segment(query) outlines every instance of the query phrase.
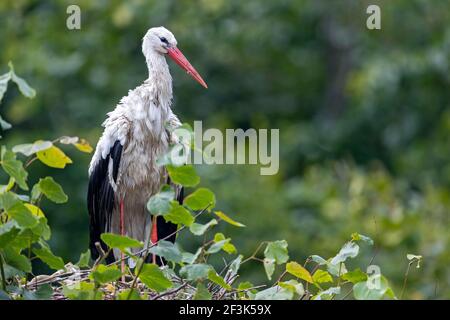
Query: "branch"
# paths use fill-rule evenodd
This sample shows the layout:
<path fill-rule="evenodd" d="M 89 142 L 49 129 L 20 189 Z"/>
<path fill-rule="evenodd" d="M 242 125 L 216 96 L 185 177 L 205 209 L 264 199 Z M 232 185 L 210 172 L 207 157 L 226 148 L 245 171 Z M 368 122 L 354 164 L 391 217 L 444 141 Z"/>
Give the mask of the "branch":
<path fill-rule="evenodd" d="M 167 291 L 156 296 L 151 299 L 151 300 L 155 300 L 160 299 L 160 298 L 171 294 L 175 294 L 176 293 L 182 289 L 187 286 L 187 284 L 189 283 L 185 282 L 184 283 L 177 288 L 176 288 L 172 290 Z"/>

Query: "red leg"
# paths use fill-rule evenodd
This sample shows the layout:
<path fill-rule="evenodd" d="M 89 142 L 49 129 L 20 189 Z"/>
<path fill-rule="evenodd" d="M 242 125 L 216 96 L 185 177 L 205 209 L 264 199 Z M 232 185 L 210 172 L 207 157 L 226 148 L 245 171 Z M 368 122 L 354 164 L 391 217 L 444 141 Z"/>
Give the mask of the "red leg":
<path fill-rule="evenodd" d="M 158 239 L 157 230 L 157 216 L 153 216 L 152 222 L 151 237 L 151 243 L 152 245 L 157 243 Z M 156 264 L 156 256 L 157 255 L 153 254 L 152 259 L 153 260 L 152 262 Z"/>
<path fill-rule="evenodd" d="M 120 202 L 120 232 L 121 236 L 125 236 L 124 214 L 124 205 L 123 198 Z M 125 253 L 121 252 L 121 271 L 123 275 L 122 276 L 122 280 L 124 283 L 125 279 L 124 273 L 125 271 L 125 265 L 124 254 Z"/>

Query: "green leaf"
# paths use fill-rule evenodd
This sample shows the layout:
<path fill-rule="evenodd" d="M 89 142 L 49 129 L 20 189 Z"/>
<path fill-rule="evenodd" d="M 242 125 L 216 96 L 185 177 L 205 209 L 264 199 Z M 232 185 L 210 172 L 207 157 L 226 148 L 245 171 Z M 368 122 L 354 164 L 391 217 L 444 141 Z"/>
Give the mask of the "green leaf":
<path fill-rule="evenodd" d="M 67 202 L 68 198 L 68 197 L 64 192 L 61 186 L 56 182 L 54 180 L 52 177 L 47 177 L 43 179 L 40 179 L 37 185 L 38 191 L 43 194 L 50 200 L 58 204 Z M 33 187 L 33 192 L 35 188 L 36 187 Z"/>
<path fill-rule="evenodd" d="M 191 213 L 176 201 L 171 201 L 170 206 L 170 210 L 167 214 L 163 215 L 165 220 L 169 222 L 171 222 L 175 224 L 181 224 L 187 226 L 191 226 L 195 220 Z"/>
<path fill-rule="evenodd" d="M 196 174 L 195 170 L 192 165 L 185 165 L 177 167 L 172 165 L 167 165 L 166 167 L 168 171 L 170 177 L 173 183 L 180 184 L 180 185 L 188 187 L 193 187 L 197 185 L 200 181 L 200 177 Z"/>
<path fill-rule="evenodd" d="M 4 257 L 5 260 L 8 265 L 15 268 L 25 272 L 30 273 L 32 270 L 31 264 L 29 259 L 12 248 L 8 247 L 3 249 Z"/>
<path fill-rule="evenodd" d="M 180 275 L 189 281 L 194 281 L 203 279 L 207 279 L 209 271 L 213 269 L 211 265 L 205 264 L 193 264 L 191 265 L 187 265 L 183 266 L 180 270 Z"/>
<path fill-rule="evenodd" d="M 302 279 L 310 283 L 314 282 L 312 277 L 308 270 L 307 270 L 302 266 L 296 262 L 290 262 L 286 264 L 286 272 L 290 273 L 291 274 L 300 279 Z"/>
<path fill-rule="evenodd" d="M 120 249 L 122 251 L 126 251 L 127 248 L 139 248 L 143 247 L 143 243 L 137 240 L 128 237 L 110 233 L 104 233 L 100 235 L 101 239 L 108 247 Z"/>
<path fill-rule="evenodd" d="M 43 246 L 39 249 L 35 248 L 32 250 L 34 254 L 51 268 L 55 270 L 65 269 L 64 268 L 64 262 L 62 258 L 54 255 L 49 248 Z"/>
<path fill-rule="evenodd" d="M 6 211 L 11 208 L 11 207 L 17 203 L 22 203 L 18 196 L 15 193 L 11 192 L 0 193 L 0 208 L 5 210 Z"/>
<path fill-rule="evenodd" d="M 341 288 L 339 287 L 332 287 L 320 292 L 315 296 L 314 295 L 313 300 L 328 300 L 332 299 L 333 296 L 340 294 Z"/>
<path fill-rule="evenodd" d="M 343 262 L 338 264 L 333 264 L 329 262 L 327 262 L 327 268 L 328 272 L 334 276 L 339 277 L 348 272 L 344 263 Z"/>
<path fill-rule="evenodd" d="M 211 294 L 202 282 L 199 282 L 197 285 L 195 294 L 193 298 L 193 300 L 211 300 L 212 296 Z"/>
<path fill-rule="evenodd" d="M 374 242 L 373 241 L 370 237 L 360 234 L 355 232 L 356 233 L 352 233 L 351 238 L 352 241 L 362 241 L 366 242 L 371 245 L 373 245 Z"/>
<path fill-rule="evenodd" d="M 367 279 L 367 274 L 361 271 L 360 268 L 355 269 L 346 273 L 341 276 L 342 279 L 350 282 L 354 284 L 358 283 L 359 282 L 366 281 Z"/>
<path fill-rule="evenodd" d="M 38 224 L 32 228 L 31 229 L 32 232 L 36 235 L 43 238 L 44 240 L 48 240 L 49 239 L 51 235 L 51 231 L 49 225 L 48 227 L 48 222 L 46 218 L 44 217 L 39 217 L 38 220 Z"/>
<path fill-rule="evenodd" d="M 318 284 L 322 283 L 333 282 L 333 279 L 331 275 L 326 271 L 319 269 L 317 269 L 314 273 L 312 277 L 314 283 Z"/>
<path fill-rule="evenodd" d="M 11 80 L 16 83 L 21 93 L 26 97 L 31 99 L 35 97 L 36 93 L 36 91 L 31 87 L 28 84 L 25 80 L 17 75 L 14 70 L 12 63 L 10 61 L 9 65 L 11 70 Z"/>
<path fill-rule="evenodd" d="M 182 261 L 183 263 L 192 264 L 197 260 L 200 255 L 202 251 L 202 247 L 201 247 L 197 249 L 196 253 L 193 254 L 189 252 L 183 252 L 182 255 Z"/>
<path fill-rule="evenodd" d="M 172 287 L 173 285 L 171 281 L 165 277 L 164 273 L 160 270 L 158 266 L 154 264 L 145 264 L 142 266 L 142 270 L 138 278 L 149 288 L 155 291 L 160 292 L 164 291 Z"/>
<path fill-rule="evenodd" d="M 10 228 L 3 228 L 2 229 L 3 225 L 0 225 L 0 249 L 3 248 L 7 247 L 16 237 L 19 233 L 21 231 L 17 228 L 13 226 Z"/>
<path fill-rule="evenodd" d="M 221 211 L 215 211 L 214 213 L 222 220 L 232 225 L 239 227 L 245 227 L 245 225 L 232 219 L 224 213 Z"/>
<path fill-rule="evenodd" d="M 246 299 L 254 297 L 254 296 L 257 292 L 257 290 L 255 289 L 250 289 L 254 287 L 254 286 L 251 282 L 245 281 L 247 282 L 241 282 L 238 287 L 238 295 L 239 299 Z M 252 295 L 252 297 L 249 296 Z"/>
<path fill-rule="evenodd" d="M 38 159 L 49 167 L 63 169 L 67 164 L 71 164 L 73 162 L 72 161 L 62 150 L 55 146 L 52 146 L 52 147 L 42 151 L 37 152 L 36 155 Z"/>
<path fill-rule="evenodd" d="M 221 287 L 227 290 L 231 290 L 231 286 L 227 283 L 226 284 L 225 280 L 212 269 L 210 269 L 208 273 L 208 279 Z"/>
<path fill-rule="evenodd" d="M 0 103 L 7 89 L 8 83 L 11 78 L 11 73 L 10 71 L 4 74 L 0 75 Z"/>
<path fill-rule="evenodd" d="M 50 141 L 45 141 L 39 140 L 33 143 L 16 145 L 12 149 L 12 151 L 16 153 L 21 153 L 25 155 L 26 156 L 31 156 L 31 155 L 40 151 L 46 150 L 52 147 L 53 143 Z"/>
<path fill-rule="evenodd" d="M 6 121 L 0 116 L 0 128 L 4 131 L 8 130 L 12 128 L 12 125 Z M 1 97 L 1 93 L 0 95 Z M 0 100 L 1 102 L 1 98 Z"/>
<path fill-rule="evenodd" d="M 39 218 L 41 217 L 45 217 L 45 215 L 42 210 L 38 207 L 32 204 L 28 203 L 24 203 L 24 206 L 35 216 Z"/>
<path fill-rule="evenodd" d="M 246 282 L 241 282 L 238 287 L 238 290 L 247 290 L 255 286 L 250 282 L 248 281 L 244 281 Z"/>
<path fill-rule="evenodd" d="M 92 281 L 91 283 L 85 282 L 78 282 L 74 284 L 67 286 L 63 285 L 63 295 L 72 300 L 101 300 L 103 297 L 103 293 L 99 290 L 95 291 L 95 285 Z"/>
<path fill-rule="evenodd" d="M 34 292 L 30 291 L 24 291 L 24 298 L 28 300 L 51 300 L 53 294 L 53 290 L 50 284 L 43 284 L 45 285 L 40 285 Z"/>
<path fill-rule="evenodd" d="M 10 245 L 12 247 L 13 247 L 18 250 L 21 249 L 28 248 L 30 244 L 39 241 L 40 236 L 35 233 L 32 229 L 26 228 L 21 231 Z M 10 222 L 15 222 L 11 220 Z"/>
<path fill-rule="evenodd" d="M 380 300 L 387 292 L 390 296 L 392 291 L 388 292 L 389 286 L 387 281 L 383 275 L 379 274 L 375 274 L 368 277 L 367 281 L 356 283 L 353 288 L 353 292 L 355 299 L 360 300 Z"/>
<path fill-rule="evenodd" d="M 213 254 L 218 252 L 223 248 L 225 244 L 230 241 L 230 239 L 226 239 L 224 240 L 220 240 L 222 241 L 215 242 L 210 246 L 206 252 L 208 254 Z"/>
<path fill-rule="evenodd" d="M 211 226 L 217 225 L 217 221 L 216 219 L 212 219 L 206 224 L 193 223 L 190 227 L 190 232 L 194 234 L 195 235 L 200 236 L 204 234 Z"/>
<path fill-rule="evenodd" d="M 147 208 L 149 212 L 153 215 L 162 215 L 166 214 L 170 211 L 171 207 L 171 202 L 175 197 L 175 193 L 173 189 L 168 185 L 164 185 L 159 193 L 152 196 L 147 203 Z"/>
<path fill-rule="evenodd" d="M 7 185 L 0 185 L 0 194 L 5 193 L 11 190 L 14 186 L 15 182 L 14 178 L 10 177 L 10 178 Z"/>
<path fill-rule="evenodd" d="M 359 247 L 356 243 L 352 242 L 347 242 L 341 249 L 338 254 L 334 257 L 332 259 L 330 263 L 334 265 L 338 265 L 339 263 L 344 262 L 349 258 L 353 258 L 357 256 L 359 252 Z"/>
<path fill-rule="evenodd" d="M 273 259 L 277 264 L 282 264 L 287 262 L 289 258 L 288 251 L 287 249 L 288 245 L 286 241 L 285 240 L 281 240 L 279 241 L 269 242 L 266 247 L 264 254 L 265 258 L 269 259 Z"/>
<path fill-rule="evenodd" d="M 204 188 L 199 188 L 194 192 L 186 197 L 183 202 L 183 204 L 190 208 L 192 210 L 202 210 L 208 207 L 208 211 L 215 207 L 216 201 L 215 194 L 208 189 Z"/>
<path fill-rule="evenodd" d="M 230 265 L 229 269 L 232 273 L 233 274 L 237 274 L 239 270 L 241 263 L 242 263 L 243 255 L 239 255 L 236 259 L 234 259 Z"/>
<path fill-rule="evenodd" d="M 33 187 L 31 191 L 31 201 L 33 202 L 37 202 L 42 193 L 39 186 L 39 183 L 36 183 Z"/>
<path fill-rule="evenodd" d="M 116 265 L 107 266 L 102 264 L 101 264 L 97 266 L 97 268 L 90 274 L 90 278 L 97 282 L 97 283 L 104 284 L 115 281 L 123 274 L 121 272 Z"/>
<path fill-rule="evenodd" d="M 319 265 L 323 265 L 327 264 L 327 261 L 323 258 L 317 255 L 312 255 L 311 257 L 310 255 L 310 260 L 318 264 Z"/>
<path fill-rule="evenodd" d="M 76 264 L 79 268 L 89 267 L 89 265 L 91 253 L 89 249 L 87 249 L 87 251 L 83 253 L 81 253 L 79 260 Z"/>
<path fill-rule="evenodd" d="M 163 240 L 159 240 L 157 246 L 155 246 L 149 249 L 149 253 L 155 254 L 164 258 L 169 261 L 175 262 L 176 263 L 180 263 L 182 260 L 182 254 L 178 246 L 178 245 L 171 243 L 173 242 Z"/>
<path fill-rule="evenodd" d="M 37 217 L 33 215 L 30 211 L 23 203 L 19 202 L 16 202 L 11 208 L 7 209 L 7 214 L 12 218 L 18 223 L 20 227 L 27 228 L 31 228 L 37 225 L 38 221 Z"/>
<path fill-rule="evenodd" d="M 25 170 L 21 161 L 16 159 L 16 155 L 12 152 L 7 150 L 3 145 L 1 148 L 1 158 L 0 162 L 2 167 L 8 175 L 15 179 L 20 188 L 24 190 L 29 190 L 26 182 L 28 174 Z"/>
<path fill-rule="evenodd" d="M 233 254 L 238 252 L 237 251 L 236 247 L 232 244 L 231 243 L 231 239 L 229 238 L 225 238 L 225 236 L 221 233 L 216 233 L 214 237 L 214 241 L 215 243 L 208 249 L 207 253 L 214 253 L 214 249 L 215 250 L 219 251 L 221 249 L 229 254 Z"/>
<path fill-rule="evenodd" d="M 275 270 L 275 260 L 273 259 L 269 259 L 265 258 L 263 261 L 263 264 L 268 280 L 270 280 L 272 279 L 272 276 Z"/>
<path fill-rule="evenodd" d="M 293 280 L 288 280 L 290 281 L 280 282 L 279 281 L 278 285 L 283 288 L 291 291 L 295 294 L 296 294 L 300 297 L 302 297 L 305 293 L 305 291 L 302 283 L 297 282 L 299 281 Z"/>
<path fill-rule="evenodd" d="M 263 290 L 259 292 L 254 296 L 254 300 L 290 300 L 293 298 L 294 294 L 292 291 L 287 289 L 280 286 L 275 286 L 270 288 Z"/>
<path fill-rule="evenodd" d="M 117 295 L 117 300 L 142 300 L 138 290 L 134 289 L 126 289 L 122 291 Z M 131 294 L 130 296 L 130 292 L 131 290 Z"/>

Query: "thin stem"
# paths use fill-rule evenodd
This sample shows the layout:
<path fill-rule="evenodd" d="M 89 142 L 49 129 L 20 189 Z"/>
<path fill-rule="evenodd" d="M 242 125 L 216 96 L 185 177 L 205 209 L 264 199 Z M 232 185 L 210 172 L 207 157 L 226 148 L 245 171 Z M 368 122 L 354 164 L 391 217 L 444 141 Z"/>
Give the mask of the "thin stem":
<path fill-rule="evenodd" d="M 267 243 L 267 241 L 262 241 L 257 248 L 251 256 L 242 261 L 241 265 L 246 262 L 252 260 L 265 261 L 262 259 L 260 259 L 256 257 L 257 254 L 263 245 Z"/>
<path fill-rule="evenodd" d="M 28 168 L 34 161 L 38 159 L 36 156 L 34 158 L 33 156 L 30 160 L 29 159 L 25 165 L 25 168 Z"/>
<path fill-rule="evenodd" d="M 189 283 L 185 282 L 177 288 L 162 293 L 152 298 L 151 300 L 155 300 L 160 299 L 160 298 L 171 294 L 175 294 L 176 293 L 182 289 L 187 286 L 187 284 Z"/>
<path fill-rule="evenodd" d="M 4 269 L 3 261 L 3 257 L 0 253 L 0 269 L 2 280 L 2 288 L 6 293 L 6 279 Z"/>
<path fill-rule="evenodd" d="M 341 273 L 342 265 L 343 263 L 341 262 L 339 266 L 338 277 L 337 287 L 340 287 L 341 277 Z M 334 293 L 331 298 L 332 301 L 334 299 L 336 295 Z"/>
<path fill-rule="evenodd" d="M 273 285 L 275 285 L 281 281 L 283 277 L 287 274 L 287 271 L 284 271 L 279 277 Z"/>
<path fill-rule="evenodd" d="M 412 261 L 408 263 L 408 265 L 404 278 L 404 280 L 401 293 L 400 296 L 400 300 L 402 299 L 404 292 L 406 288 L 407 282 L 408 277 L 410 268 L 413 262 L 414 261 Z"/>

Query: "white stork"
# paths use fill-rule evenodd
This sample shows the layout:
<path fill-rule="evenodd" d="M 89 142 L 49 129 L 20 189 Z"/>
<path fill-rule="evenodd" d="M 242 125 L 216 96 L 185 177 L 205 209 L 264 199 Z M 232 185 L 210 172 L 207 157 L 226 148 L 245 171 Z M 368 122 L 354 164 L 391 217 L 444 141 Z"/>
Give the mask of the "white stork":
<path fill-rule="evenodd" d="M 154 220 L 146 209 L 146 203 L 151 196 L 158 192 L 163 184 L 171 184 L 166 169 L 156 163 L 158 157 L 167 152 L 171 140 L 170 131 L 181 123 L 171 109 L 172 97 L 172 80 L 166 60 L 166 55 L 172 59 L 206 89 L 206 83 L 177 47 L 177 42 L 173 34 L 163 27 L 150 28 L 143 39 L 142 50 L 146 60 L 149 75 L 143 84 L 130 91 L 108 115 L 103 125 L 105 129 L 98 143 L 89 168 L 88 207 L 90 218 L 90 248 L 93 259 L 98 258 L 98 251 L 94 243 L 99 242 L 105 247 L 100 238 L 101 234 L 107 232 L 128 236 L 147 243 L 149 238 L 153 244 L 176 231 L 176 225 L 167 222 L 160 216 Z M 180 186 L 175 186 L 177 201 L 182 201 L 183 191 Z M 120 253 L 116 251 L 106 259 L 109 263 L 120 257 Z M 174 243 L 175 235 L 168 239 Z M 153 263 L 157 260 L 153 255 Z"/>

